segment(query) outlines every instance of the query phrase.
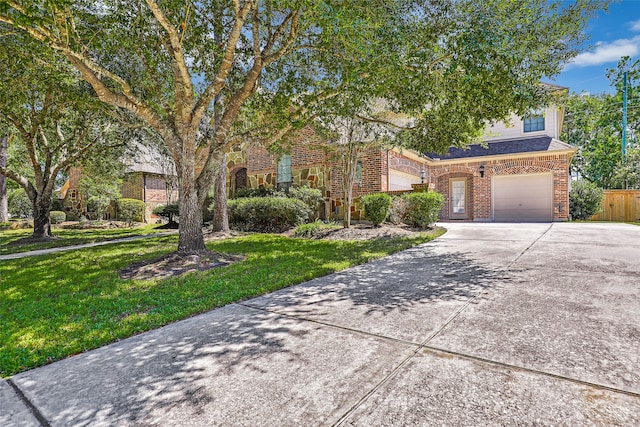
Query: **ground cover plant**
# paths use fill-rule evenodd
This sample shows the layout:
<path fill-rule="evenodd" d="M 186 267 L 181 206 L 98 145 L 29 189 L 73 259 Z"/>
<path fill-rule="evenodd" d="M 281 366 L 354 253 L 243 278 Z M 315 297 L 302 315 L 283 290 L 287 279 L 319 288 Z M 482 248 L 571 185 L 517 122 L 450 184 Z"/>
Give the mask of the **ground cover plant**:
<path fill-rule="evenodd" d="M 167 279 L 125 280 L 119 278 L 118 271 L 135 262 L 159 257 L 170 252 L 177 241 L 177 235 L 153 238 L 74 251 L 2 262 L 0 278 L 0 318 L 4 319 L 0 332 L 0 376 L 5 377 L 218 307 L 266 293 L 393 253 L 430 240 L 443 233 L 443 229 L 406 238 L 379 239 L 360 241 L 297 239 L 276 235 L 251 235 L 207 242 L 208 249 L 224 254 L 243 253 L 245 259 L 229 266 Z"/>
<path fill-rule="evenodd" d="M 140 227 L 105 229 L 54 229 L 54 235 L 59 239 L 47 241 L 35 242 L 23 244 L 10 244 L 21 239 L 28 238 L 32 233 L 32 229 L 26 229 L 4 230 L 0 231 L 0 255 L 24 252 L 35 250 L 74 245 L 132 236 L 151 234 L 165 231 L 158 229 L 159 225 L 155 224 L 151 224 Z"/>

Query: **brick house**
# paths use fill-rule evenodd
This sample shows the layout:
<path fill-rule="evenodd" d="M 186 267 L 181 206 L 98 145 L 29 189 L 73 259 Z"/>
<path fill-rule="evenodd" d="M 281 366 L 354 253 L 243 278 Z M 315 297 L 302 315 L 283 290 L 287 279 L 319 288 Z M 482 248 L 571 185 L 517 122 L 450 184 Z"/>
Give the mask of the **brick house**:
<path fill-rule="evenodd" d="M 121 197 L 142 200 L 145 204 L 145 221 L 149 222 L 157 219 L 152 213 L 154 208 L 159 205 L 164 205 L 169 202 L 177 203 L 178 199 L 174 169 L 171 162 L 164 156 L 149 147 L 139 146 L 136 159 L 127 161 L 127 171 L 123 179 L 121 190 Z M 58 197 L 63 205 L 69 220 L 75 220 L 82 216 L 88 216 L 86 196 L 79 191 L 79 182 L 82 175 L 81 169 L 73 167 L 68 170 L 69 177 L 63 186 L 58 192 Z M 108 219 L 116 219 L 115 210 L 112 206 L 106 214 Z"/>
<path fill-rule="evenodd" d="M 445 195 L 445 203 L 440 214 L 440 220 L 495 221 L 567 221 L 570 185 L 569 166 L 576 149 L 558 140 L 562 125 L 564 108 L 549 107 L 526 118 L 514 116 L 506 123 L 499 123 L 487 128 L 483 144 L 472 145 L 464 149 L 451 148 L 447 153 L 422 155 L 411 150 L 389 149 L 370 149 L 361 154 L 359 161 L 357 179 L 353 189 L 352 218 L 358 220 L 363 214 L 359 198 L 364 195 L 379 192 L 399 194 L 418 188 L 435 189 Z M 310 129 L 304 129 L 297 134 L 290 153 L 279 156 L 270 153 L 262 146 L 244 145 L 227 152 L 227 195 L 231 197 L 237 189 L 247 187 L 285 188 L 291 186 L 307 185 L 321 190 L 325 200 L 325 217 L 341 218 L 343 214 L 342 199 L 342 173 L 335 159 L 320 143 L 317 135 Z M 130 167 L 122 189 L 122 196 L 143 200 L 147 207 L 147 220 L 152 220 L 152 211 L 155 206 L 167 203 L 167 196 L 177 202 L 177 190 L 168 191 L 171 175 L 153 153 L 143 152 Z M 75 208 L 82 209 L 77 190 L 77 177 L 71 175 L 63 193 Z"/>
<path fill-rule="evenodd" d="M 378 192 L 403 193 L 417 187 L 427 187 L 441 192 L 446 198 L 440 216 L 442 220 L 495 221 L 567 221 L 570 185 L 569 166 L 576 149 L 558 140 L 562 125 L 564 109 L 555 107 L 550 107 L 524 118 L 513 115 L 508 123 L 499 123 L 487 128 L 483 143 L 469 146 L 465 149 L 452 148 L 445 154 L 420 154 L 407 150 L 368 150 L 360 159 L 361 173 L 354 189 L 353 219 L 358 219 L 362 213 L 357 199 L 363 195 Z M 261 147 L 252 146 L 237 150 L 230 159 L 228 188 L 231 196 L 236 188 L 265 186 L 269 188 L 308 184 L 324 192 L 327 216 L 341 217 L 341 173 L 339 168 L 326 152 L 312 143 L 314 136 L 310 129 L 300 133 L 291 153 L 278 158 Z"/>

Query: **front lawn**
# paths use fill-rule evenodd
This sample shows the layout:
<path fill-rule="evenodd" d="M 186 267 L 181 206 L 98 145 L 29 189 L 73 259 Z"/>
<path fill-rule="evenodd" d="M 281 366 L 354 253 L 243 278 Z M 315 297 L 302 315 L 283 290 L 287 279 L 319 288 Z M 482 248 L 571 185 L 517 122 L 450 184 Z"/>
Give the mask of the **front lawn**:
<path fill-rule="evenodd" d="M 158 229 L 159 224 L 150 224 L 140 227 L 105 229 L 69 229 L 53 228 L 53 235 L 59 239 L 49 241 L 16 245 L 9 245 L 9 243 L 14 242 L 20 239 L 29 237 L 33 232 L 32 228 L 27 229 L 5 230 L 0 231 L 0 255 L 43 249 L 81 244 L 133 236 L 150 234 L 167 231 L 162 229 Z"/>
<path fill-rule="evenodd" d="M 247 259 L 230 266 L 163 280 L 121 280 L 117 271 L 133 262 L 158 257 L 176 248 L 177 236 L 167 236 L 49 255 L 6 261 L 0 267 L 0 320 L 0 376 L 5 377 L 218 307 L 237 301 L 243 300 L 378 258 L 433 239 L 445 231 L 439 230 L 434 233 L 405 238 L 356 241 L 292 239 L 278 235 L 252 235 L 206 243 L 211 250 L 227 253 L 243 253 Z"/>

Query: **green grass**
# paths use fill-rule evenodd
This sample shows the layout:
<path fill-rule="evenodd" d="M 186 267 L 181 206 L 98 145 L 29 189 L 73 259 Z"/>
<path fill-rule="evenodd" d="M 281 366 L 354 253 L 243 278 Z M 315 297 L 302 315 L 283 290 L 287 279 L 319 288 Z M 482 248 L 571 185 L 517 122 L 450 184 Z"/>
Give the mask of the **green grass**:
<path fill-rule="evenodd" d="M 340 241 L 295 239 L 274 235 L 253 235 L 207 243 L 208 248 L 221 252 L 246 254 L 245 260 L 226 267 L 164 280 L 123 280 L 118 278 L 117 271 L 133 262 L 157 257 L 174 249 L 178 236 L 167 236 L 62 253 L 2 262 L 0 278 L 0 320 L 0 376 L 5 377 L 215 308 L 259 295 L 375 259 L 430 240 L 443 233 L 439 231 L 435 234 L 408 238 L 367 241 Z"/>
<path fill-rule="evenodd" d="M 159 225 L 155 224 L 150 224 L 141 227 L 131 228 L 103 229 L 63 229 L 53 228 L 53 234 L 60 239 L 44 242 L 8 246 L 8 244 L 19 239 L 31 236 L 33 229 L 27 229 L 5 230 L 0 231 L 0 255 L 24 252 L 35 250 L 96 242 L 104 240 L 163 232 L 168 230 L 158 230 Z"/>

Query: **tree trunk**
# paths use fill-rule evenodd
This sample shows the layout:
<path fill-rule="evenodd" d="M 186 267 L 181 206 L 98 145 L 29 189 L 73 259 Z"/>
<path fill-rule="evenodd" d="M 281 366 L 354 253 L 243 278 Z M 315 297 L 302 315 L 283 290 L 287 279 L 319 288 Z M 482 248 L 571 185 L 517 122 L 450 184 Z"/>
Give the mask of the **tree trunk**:
<path fill-rule="evenodd" d="M 34 230 L 32 236 L 34 238 L 48 238 L 53 237 L 51 230 L 50 214 L 51 204 L 51 196 L 39 194 L 38 195 L 33 202 L 33 212 Z"/>
<path fill-rule="evenodd" d="M 222 158 L 219 164 L 219 170 L 215 182 L 214 207 L 213 231 L 221 231 L 225 232 L 229 231 L 229 227 L 227 207 L 226 186 L 227 177 L 226 154 L 222 152 Z"/>
<path fill-rule="evenodd" d="M 4 175 L 0 175 L 0 222 L 4 222 L 8 221 L 8 202 L 6 182 L 6 178 Z M 5 135 L 0 141 L 0 167 L 6 167 L 7 153 L 7 136 Z"/>
<path fill-rule="evenodd" d="M 178 254 L 182 256 L 187 255 L 196 255 L 206 251 L 203 234 L 203 219 L 202 204 L 197 189 L 196 181 L 195 160 L 196 155 L 195 148 L 195 135 L 186 135 L 183 141 L 182 159 L 176 162 L 179 194 L 179 216 L 180 214 L 179 229 Z"/>
<path fill-rule="evenodd" d="M 180 214 L 179 229 L 178 254 L 185 255 L 197 254 L 206 251 L 203 235 L 202 228 L 203 221 L 202 210 L 195 187 L 194 182 L 187 181 L 179 184 L 181 192 L 180 194 L 179 209 Z"/>
<path fill-rule="evenodd" d="M 346 228 L 350 228 L 351 215 L 350 208 L 350 204 L 346 203 L 348 204 L 345 204 L 345 211 L 343 221 L 343 227 Z"/>

